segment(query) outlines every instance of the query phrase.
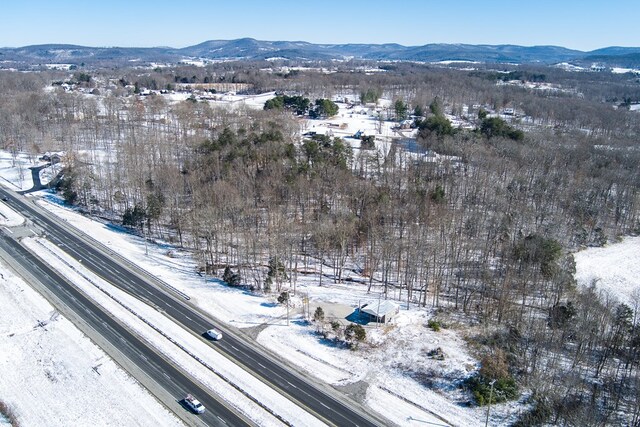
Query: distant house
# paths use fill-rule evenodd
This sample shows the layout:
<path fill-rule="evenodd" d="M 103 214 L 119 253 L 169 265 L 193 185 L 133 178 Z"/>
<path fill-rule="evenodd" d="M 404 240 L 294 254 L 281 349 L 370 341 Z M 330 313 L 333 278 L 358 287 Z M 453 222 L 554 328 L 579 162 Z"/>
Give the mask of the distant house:
<path fill-rule="evenodd" d="M 346 129 L 348 127 L 348 123 L 340 123 L 342 124 L 336 123 L 327 123 L 326 126 L 330 128 L 342 129 Z"/>
<path fill-rule="evenodd" d="M 62 159 L 65 153 L 61 152 L 47 152 L 40 157 L 40 160 L 51 163 L 51 164 L 55 164 L 59 163 Z"/>
<path fill-rule="evenodd" d="M 399 128 L 402 129 L 409 129 L 413 127 L 414 121 L 412 120 L 404 120 L 399 123 Z"/>
<path fill-rule="evenodd" d="M 391 301 L 383 301 L 379 303 L 375 302 L 363 305 L 360 309 L 361 314 L 368 315 L 371 322 L 386 323 L 390 322 L 395 315 L 399 313 L 399 306 Z"/>

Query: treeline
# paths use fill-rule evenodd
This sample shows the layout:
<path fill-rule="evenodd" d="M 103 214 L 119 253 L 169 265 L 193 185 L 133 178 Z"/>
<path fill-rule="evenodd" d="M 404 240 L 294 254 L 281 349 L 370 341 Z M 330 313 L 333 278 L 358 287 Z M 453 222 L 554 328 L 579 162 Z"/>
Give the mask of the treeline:
<path fill-rule="evenodd" d="M 283 95 L 278 95 L 267 101 L 264 106 L 265 111 L 274 109 L 279 110 L 286 110 L 291 111 L 297 115 L 307 115 L 311 118 L 325 118 L 334 116 L 339 112 L 339 107 L 332 101 L 328 99 L 316 99 L 314 104 L 307 98 L 297 95 L 293 96 Z"/>

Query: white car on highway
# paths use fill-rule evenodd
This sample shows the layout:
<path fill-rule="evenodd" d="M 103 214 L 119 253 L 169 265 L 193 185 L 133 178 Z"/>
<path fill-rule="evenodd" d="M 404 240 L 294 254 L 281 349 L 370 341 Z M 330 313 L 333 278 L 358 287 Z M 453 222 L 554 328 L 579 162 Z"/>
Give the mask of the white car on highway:
<path fill-rule="evenodd" d="M 205 411 L 205 407 L 196 399 L 190 394 L 189 394 L 185 397 L 184 401 L 185 403 L 189 408 L 190 409 L 197 414 L 201 414 Z"/>
<path fill-rule="evenodd" d="M 210 329 L 206 331 L 206 335 L 210 338 L 214 340 L 218 340 L 222 339 L 222 333 L 215 329 Z"/>

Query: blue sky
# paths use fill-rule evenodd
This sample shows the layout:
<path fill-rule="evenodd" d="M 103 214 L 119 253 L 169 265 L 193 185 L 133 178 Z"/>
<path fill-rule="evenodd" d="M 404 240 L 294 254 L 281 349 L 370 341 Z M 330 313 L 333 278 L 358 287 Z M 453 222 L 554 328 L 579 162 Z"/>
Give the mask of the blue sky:
<path fill-rule="evenodd" d="M 591 50 L 607 46 L 640 46 L 640 0 L 554 0 L 515 1 L 499 0 L 409 0 L 405 1 L 353 0 L 282 1 L 214 0 L 169 1 L 165 0 L 110 0 L 104 1 L 82 0 L 6 0 L 0 8 L 0 47 L 12 47 L 49 43 L 65 43 L 92 46 L 159 46 L 184 47 L 208 40 L 250 37 L 262 40 L 301 40 L 316 43 L 397 43 L 405 45 L 421 45 L 431 43 L 554 45 L 583 50 Z"/>

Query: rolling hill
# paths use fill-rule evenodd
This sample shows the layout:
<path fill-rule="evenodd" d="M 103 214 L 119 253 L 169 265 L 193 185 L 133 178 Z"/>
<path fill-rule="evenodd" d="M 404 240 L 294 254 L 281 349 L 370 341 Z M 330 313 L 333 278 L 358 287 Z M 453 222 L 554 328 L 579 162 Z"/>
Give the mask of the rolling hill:
<path fill-rule="evenodd" d="M 301 41 L 263 41 L 250 38 L 231 40 L 210 40 L 196 45 L 183 48 L 159 47 L 146 48 L 126 47 L 92 47 L 62 44 L 33 45 L 16 48 L 0 48 L 0 61 L 28 64 L 61 63 L 72 64 L 124 64 L 128 62 L 168 62 L 175 63 L 187 59 L 234 60 L 251 60 L 280 59 L 313 61 L 354 59 L 384 61 L 414 61 L 427 62 L 450 61 L 467 61 L 497 63 L 538 63 L 549 64 L 576 61 L 584 63 L 590 61 L 615 66 L 637 65 L 640 48 L 632 47 L 608 47 L 588 52 L 579 51 L 556 46 L 481 45 L 459 44 L 428 44 L 420 46 L 405 46 L 397 44 L 317 44 Z"/>

